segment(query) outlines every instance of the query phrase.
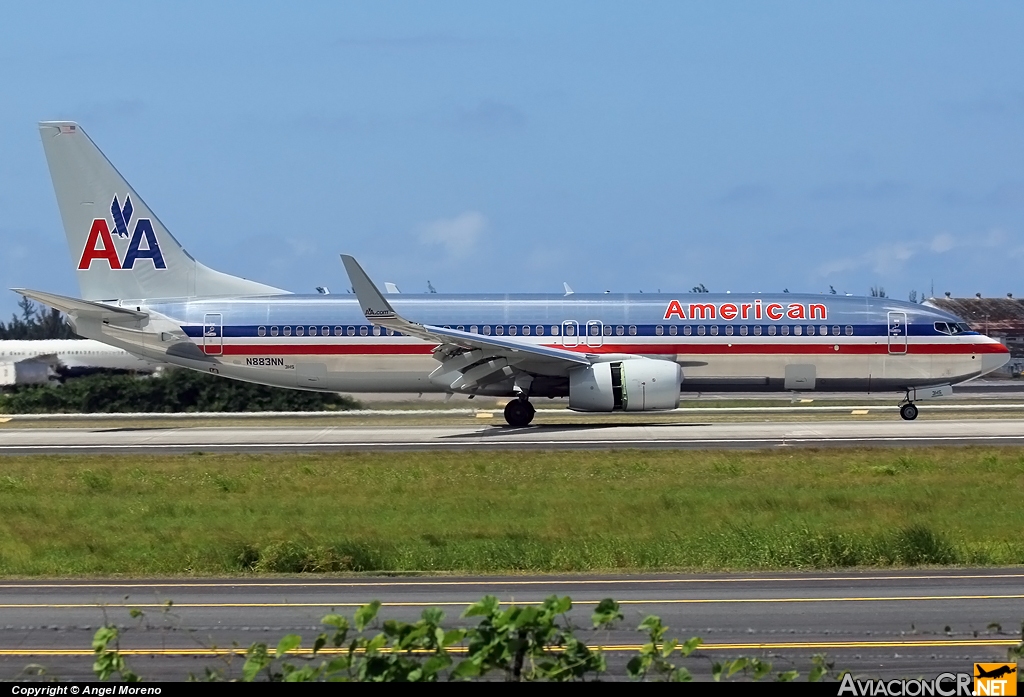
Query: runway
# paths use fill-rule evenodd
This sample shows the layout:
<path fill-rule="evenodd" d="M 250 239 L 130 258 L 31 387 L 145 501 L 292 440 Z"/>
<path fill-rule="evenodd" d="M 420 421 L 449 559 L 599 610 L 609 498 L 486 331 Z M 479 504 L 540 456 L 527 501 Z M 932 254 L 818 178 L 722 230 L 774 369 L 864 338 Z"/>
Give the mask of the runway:
<path fill-rule="evenodd" d="M 718 575 L 663 575 L 586 577 L 414 578 L 17 582 L 0 583 L 0 662 L 9 680 L 30 662 L 46 666 L 49 675 L 75 680 L 90 676 L 91 636 L 105 620 L 122 627 L 122 646 L 132 667 L 148 679 L 184 679 L 188 673 L 202 674 L 203 666 L 226 666 L 235 643 L 243 649 L 257 640 L 275 644 L 287 632 L 302 635 L 306 649 L 321 630 L 320 617 L 333 610 L 350 616 L 356 607 L 375 598 L 385 603 L 378 617 L 414 620 L 426 606 L 441 606 L 453 626 L 467 605 L 490 593 L 505 602 L 532 603 L 554 594 L 571 596 L 575 604 L 570 616 L 586 643 L 608 650 L 610 665 L 619 665 L 645 641 L 635 627 L 646 614 L 657 614 L 670 626 L 669 637 L 703 637 L 703 648 L 685 663 L 698 677 L 708 677 L 711 660 L 742 655 L 765 657 L 780 670 L 796 668 L 806 676 L 812 654 L 824 653 L 841 668 L 876 677 L 933 676 L 944 671 L 968 671 L 974 661 L 1002 661 L 1008 647 L 1019 643 L 1024 610 L 1024 569 L 976 570 L 948 570 Z M 625 618 L 610 632 L 589 630 L 589 615 L 597 601 L 610 596 L 620 601 Z M 237 676 L 241 662 L 235 656 L 229 669 Z M 130 618 L 131 607 L 143 611 L 141 619 Z"/>
<path fill-rule="evenodd" d="M 122 427 L 64 428 L 5 428 L 0 431 L 0 454 L 61 453 L 147 453 L 321 451 L 487 449 L 493 450 L 642 448 L 646 449 L 725 448 L 968 445 L 1024 445 L 1024 419 L 921 419 L 913 422 L 893 421 L 722 422 L 718 423 L 645 423 L 641 420 L 634 424 L 584 423 L 544 425 L 515 429 L 502 425 L 400 426 L 396 425 L 308 427 L 285 426 L 163 427 L 132 428 L 130 422 Z"/>

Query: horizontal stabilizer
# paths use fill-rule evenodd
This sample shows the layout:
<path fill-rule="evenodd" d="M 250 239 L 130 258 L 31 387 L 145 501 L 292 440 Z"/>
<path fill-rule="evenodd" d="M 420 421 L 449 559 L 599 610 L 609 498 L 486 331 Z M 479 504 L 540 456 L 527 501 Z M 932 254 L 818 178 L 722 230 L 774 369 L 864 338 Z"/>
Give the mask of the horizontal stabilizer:
<path fill-rule="evenodd" d="M 115 322 L 132 322 L 148 318 L 148 313 L 110 305 L 100 302 L 83 300 L 34 290 L 14 288 L 14 291 L 26 297 L 70 315 L 94 317 L 98 319 Z"/>

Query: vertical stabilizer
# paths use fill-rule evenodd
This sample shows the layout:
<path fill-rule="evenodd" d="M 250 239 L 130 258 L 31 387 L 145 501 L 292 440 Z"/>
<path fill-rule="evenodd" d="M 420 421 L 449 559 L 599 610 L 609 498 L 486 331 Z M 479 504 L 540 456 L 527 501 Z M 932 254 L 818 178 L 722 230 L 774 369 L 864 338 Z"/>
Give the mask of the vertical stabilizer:
<path fill-rule="evenodd" d="M 82 298 L 90 300 L 104 300 L 179 297 L 282 294 L 287 291 L 219 272 L 204 266 L 189 255 L 79 126 L 72 122 L 41 122 L 39 128 L 73 263 L 77 271 Z"/>

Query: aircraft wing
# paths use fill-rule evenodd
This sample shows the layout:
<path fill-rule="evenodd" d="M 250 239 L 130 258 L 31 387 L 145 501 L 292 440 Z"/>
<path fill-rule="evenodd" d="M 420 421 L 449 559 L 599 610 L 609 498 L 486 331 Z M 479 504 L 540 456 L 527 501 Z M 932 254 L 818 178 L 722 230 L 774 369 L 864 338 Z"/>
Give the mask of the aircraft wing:
<path fill-rule="evenodd" d="M 93 317 L 113 323 L 134 322 L 147 318 L 148 313 L 111 305 L 100 302 L 83 300 L 34 290 L 15 288 L 14 292 L 70 315 Z"/>
<path fill-rule="evenodd" d="M 595 357 L 582 353 L 551 347 L 534 345 L 513 338 L 489 336 L 412 322 L 398 315 L 354 258 L 348 255 L 342 255 L 342 260 L 363 313 L 373 324 L 381 326 L 434 343 L 462 348 L 468 350 L 480 349 L 491 355 L 510 358 L 531 357 L 560 363 L 564 365 L 590 365 Z"/>

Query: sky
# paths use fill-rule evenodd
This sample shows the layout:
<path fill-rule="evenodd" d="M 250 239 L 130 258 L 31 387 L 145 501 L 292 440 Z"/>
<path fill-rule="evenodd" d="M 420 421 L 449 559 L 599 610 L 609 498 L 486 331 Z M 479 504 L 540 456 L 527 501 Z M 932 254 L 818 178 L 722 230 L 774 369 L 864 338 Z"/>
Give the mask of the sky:
<path fill-rule="evenodd" d="M 880 285 L 892 296 L 1024 292 L 1024 2 L 618 2 L 374 2 L 356 3 L 7 3 L 0 26 L 0 282 L 75 296 L 79 293 L 36 127 L 39 120 L 77 120 L 184 246 L 208 266 L 298 292 L 348 287 L 338 254 L 353 253 L 377 282 L 394 281 L 405 293 L 425 293 L 428 281 L 441 292 L 560 292 L 565 281 L 578 292 L 686 292 L 699 283 L 714 291 L 866 293 Z M 19 296 L 0 292 L 0 318 L 14 311 Z"/>

